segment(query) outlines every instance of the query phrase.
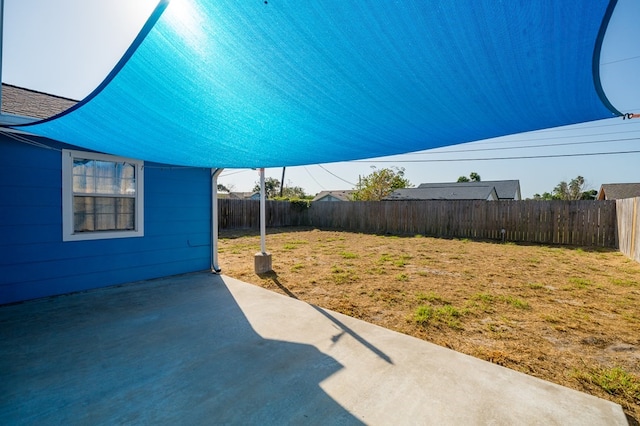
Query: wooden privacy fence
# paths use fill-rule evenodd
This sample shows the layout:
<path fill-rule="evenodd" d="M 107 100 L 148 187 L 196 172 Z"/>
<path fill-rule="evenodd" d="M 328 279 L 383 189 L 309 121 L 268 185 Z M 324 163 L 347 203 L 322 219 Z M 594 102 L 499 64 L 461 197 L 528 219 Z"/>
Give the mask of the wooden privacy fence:
<path fill-rule="evenodd" d="M 616 201 L 466 201 L 431 200 L 425 201 L 339 202 L 312 202 L 310 209 L 300 209 L 287 202 L 267 201 L 266 207 L 267 227 L 294 226 L 311 226 L 321 229 L 337 229 L 360 232 L 420 235 L 453 238 L 488 239 L 549 244 L 559 244 L 585 246 L 617 247 Z M 259 228 L 259 201 L 235 200 L 219 200 L 220 229 Z"/>
<path fill-rule="evenodd" d="M 259 229 L 260 225 L 260 200 L 225 199 L 218 200 L 219 226 L 220 229 Z M 306 209 L 301 209 L 297 206 L 289 202 L 266 200 L 266 227 L 273 227 L 296 226 L 303 226 L 308 224 L 306 219 L 307 213 Z"/>
<path fill-rule="evenodd" d="M 314 203 L 309 210 L 309 224 L 318 228 L 337 228 L 354 231 L 399 234 L 419 234 L 429 236 L 500 240 L 552 244 L 616 247 L 616 229 L 615 202 L 609 201 L 468 201 L 430 200 L 423 201 L 348 202 L 338 203 Z"/>
<path fill-rule="evenodd" d="M 616 200 L 617 219 L 619 248 L 622 253 L 634 260 L 640 262 L 640 197 Z"/>

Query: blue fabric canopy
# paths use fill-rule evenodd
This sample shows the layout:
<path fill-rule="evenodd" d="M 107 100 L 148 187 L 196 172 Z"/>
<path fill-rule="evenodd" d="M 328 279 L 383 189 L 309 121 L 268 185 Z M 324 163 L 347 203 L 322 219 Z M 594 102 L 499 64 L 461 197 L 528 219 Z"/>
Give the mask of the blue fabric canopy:
<path fill-rule="evenodd" d="M 213 167 L 272 167 L 321 163 L 366 158 L 415 151 L 515 133 L 601 119 L 617 114 L 603 95 L 598 76 L 600 43 L 616 1 L 604 0 L 577 1 L 415 0 L 387 1 L 342 0 L 306 1 L 276 0 L 176 0 L 170 4 L 164 0 L 123 59 L 100 87 L 73 109 L 54 118 L 21 128 L 26 131 L 89 149 L 168 164 Z"/>

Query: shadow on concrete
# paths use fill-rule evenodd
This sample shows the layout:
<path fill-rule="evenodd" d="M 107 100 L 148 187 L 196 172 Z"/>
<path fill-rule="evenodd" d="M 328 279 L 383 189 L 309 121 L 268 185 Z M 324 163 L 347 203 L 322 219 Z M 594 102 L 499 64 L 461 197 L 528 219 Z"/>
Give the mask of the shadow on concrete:
<path fill-rule="evenodd" d="M 393 364 L 392 359 L 387 355 L 362 337 L 357 333 L 336 318 L 327 311 L 314 305 L 308 304 L 314 309 L 335 324 L 335 325 L 343 331 L 331 337 L 332 342 L 336 343 L 345 333 L 349 335 L 383 360 L 389 364 Z M 277 273 L 273 271 L 257 275 L 264 279 L 269 279 L 284 292 L 290 297 L 295 299 L 300 300 L 297 296 L 279 281 Z"/>
<path fill-rule="evenodd" d="M 0 372 L 0 424 L 123 424 L 274 424 L 363 424 L 320 388 L 319 383 L 343 368 L 336 360 L 310 345 L 264 339 L 255 332 L 220 276 L 205 274 L 190 275 L 144 282 L 0 307 Z M 353 333 L 341 324 L 346 333 Z"/>

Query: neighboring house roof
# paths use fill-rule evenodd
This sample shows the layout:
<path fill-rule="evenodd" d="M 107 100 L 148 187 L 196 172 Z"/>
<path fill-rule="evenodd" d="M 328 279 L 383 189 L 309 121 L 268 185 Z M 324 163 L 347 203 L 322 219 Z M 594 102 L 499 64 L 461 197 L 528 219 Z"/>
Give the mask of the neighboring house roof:
<path fill-rule="evenodd" d="M 2 83 L 2 98 L 1 113 L 40 119 L 48 118 L 64 111 L 75 105 L 78 101 L 32 90 Z"/>
<path fill-rule="evenodd" d="M 351 197 L 354 191 L 355 190 L 337 190 L 335 191 L 322 191 L 313 198 L 312 202 L 319 201 L 351 201 Z"/>
<path fill-rule="evenodd" d="M 260 197 L 260 193 L 258 192 L 229 192 L 228 197 L 230 199 L 259 199 Z"/>
<path fill-rule="evenodd" d="M 463 182 L 433 183 L 423 183 L 418 186 L 418 188 L 442 187 L 447 186 L 454 186 L 457 188 L 461 186 L 472 187 L 478 187 L 493 186 L 498 196 L 498 200 L 521 200 L 521 193 L 519 180 L 500 180 L 498 181 Z"/>
<path fill-rule="evenodd" d="M 491 185 L 480 186 L 480 185 L 469 186 L 459 185 L 461 186 L 444 185 L 442 186 L 435 186 L 412 188 L 398 189 L 382 200 L 481 200 L 496 201 L 498 198 L 495 188 Z"/>
<path fill-rule="evenodd" d="M 598 200 L 611 200 L 629 198 L 640 197 L 640 183 L 615 183 L 611 184 L 602 184 L 597 197 Z"/>

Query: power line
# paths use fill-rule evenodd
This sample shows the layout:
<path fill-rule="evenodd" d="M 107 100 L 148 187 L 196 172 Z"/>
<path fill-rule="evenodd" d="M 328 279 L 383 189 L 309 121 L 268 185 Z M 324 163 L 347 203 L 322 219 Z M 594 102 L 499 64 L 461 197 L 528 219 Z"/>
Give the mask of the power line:
<path fill-rule="evenodd" d="M 325 171 L 338 179 L 355 187 L 357 185 L 344 179 L 340 177 L 328 170 L 324 167 L 322 165 L 318 164 L 318 168 L 319 167 Z"/>
<path fill-rule="evenodd" d="M 640 55 L 636 55 L 638 56 L 634 56 L 620 59 L 608 62 L 603 62 L 599 65 L 605 65 L 617 63 L 635 59 L 640 58 Z"/>
<path fill-rule="evenodd" d="M 320 184 L 310 172 L 305 165 L 303 168 L 314 182 L 324 190 L 327 189 L 321 184 Z"/>
<path fill-rule="evenodd" d="M 351 162 L 368 163 L 417 163 L 440 162 L 453 162 L 476 161 L 503 160 L 537 159 L 546 158 L 574 157 L 587 156 L 629 154 L 640 153 L 640 150 L 633 150 L 631 151 L 603 152 L 595 153 L 560 154 L 527 156 L 507 157 L 474 158 L 448 159 L 431 159 L 409 160 L 354 160 Z"/>
<path fill-rule="evenodd" d="M 485 144 L 501 144 L 523 142 L 543 141 L 547 140 L 568 139 L 594 137 L 631 133 L 636 134 L 640 134 L 640 128 L 635 130 L 615 132 L 611 132 L 592 134 L 586 135 L 586 134 L 563 136 L 546 137 L 538 138 L 529 138 L 525 139 L 517 138 L 514 137 L 518 135 L 508 135 L 514 138 L 510 140 L 504 140 L 496 141 L 486 140 L 475 142 L 469 142 L 476 145 Z"/>
<path fill-rule="evenodd" d="M 0 130 L 0 134 L 15 140 L 19 142 L 31 145 L 37 147 L 45 149 L 53 150 L 61 152 L 63 149 L 53 147 L 37 141 L 33 140 L 28 137 L 21 134 L 3 130 Z"/>
<path fill-rule="evenodd" d="M 574 145 L 583 145 L 599 143 L 607 143 L 629 141 L 640 140 L 640 138 L 625 138 L 623 139 L 616 139 L 593 141 L 570 142 L 554 144 L 545 144 L 529 145 L 505 147 L 484 148 L 472 149 L 450 150 L 435 152 L 431 151 L 425 152 L 417 152 L 410 155 L 433 155 L 453 153 L 475 152 L 484 151 L 506 150 L 515 149 L 535 148 L 544 147 L 569 146 Z"/>
<path fill-rule="evenodd" d="M 220 177 L 224 177 L 233 175 L 241 173 L 244 173 L 250 171 L 249 169 L 241 169 L 241 170 L 233 172 L 225 173 L 221 174 Z"/>
<path fill-rule="evenodd" d="M 591 126 L 581 125 L 578 124 L 574 125 L 564 126 L 557 128 L 548 128 L 530 131 L 531 132 L 522 132 L 525 133 L 545 133 L 552 132 L 575 131 L 580 131 L 586 129 L 593 129 L 609 127 L 622 125 L 618 122 L 617 123 L 599 124 L 595 124 Z M 624 119 L 620 116 L 606 120 L 616 120 L 621 121 Z"/>

